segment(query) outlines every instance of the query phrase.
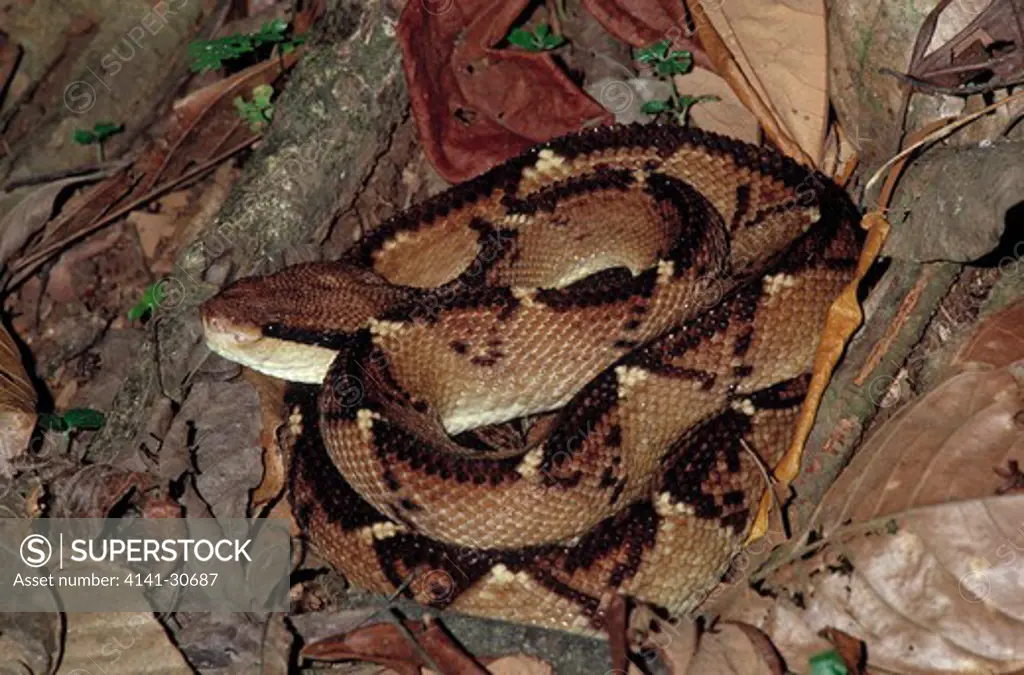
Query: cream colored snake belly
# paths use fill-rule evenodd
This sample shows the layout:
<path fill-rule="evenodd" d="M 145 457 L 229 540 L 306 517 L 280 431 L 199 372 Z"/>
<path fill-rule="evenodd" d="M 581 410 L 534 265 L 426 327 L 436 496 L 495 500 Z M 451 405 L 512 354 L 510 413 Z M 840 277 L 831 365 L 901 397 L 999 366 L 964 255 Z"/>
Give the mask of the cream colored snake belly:
<path fill-rule="evenodd" d="M 552 141 L 394 217 L 366 236 L 339 262 L 298 265 L 266 277 L 241 279 L 202 307 L 207 344 L 227 359 L 303 384 L 291 393 L 289 494 L 294 513 L 313 545 L 356 585 L 387 594 L 400 588 L 422 603 L 493 617 L 584 632 L 601 630 L 600 605 L 614 592 L 674 613 L 690 611 L 716 583 L 744 542 L 766 485 L 760 465 L 775 466 L 789 446 L 823 319 L 832 300 L 852 278 L 859 246 L 856 212 L 846 196 L 824 177 L 772 152 L 707 133 L 658 125 L 602 128 Z"/>

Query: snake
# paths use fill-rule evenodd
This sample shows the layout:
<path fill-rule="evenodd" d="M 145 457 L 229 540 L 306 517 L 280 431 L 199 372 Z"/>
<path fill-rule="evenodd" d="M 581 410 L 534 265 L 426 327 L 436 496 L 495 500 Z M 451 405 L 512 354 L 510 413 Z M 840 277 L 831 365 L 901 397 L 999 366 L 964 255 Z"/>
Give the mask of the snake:
<path fill-rule="evenodd" d="M 382 594 L 401 594 L 429 607 L 592 635 L 606 630 L 605 608 L 616 595 L 673 616 L 693 612 L 715 587 L 745 544 L 775 468 L 786 454 L 807 392 L 819 334 L 831 303 L 853 278 L 862 238 L 857 210 L 844 191 L 826 176 L 768 148 L 677 125 L 637 124 L 593 128 L 551 140 L 391 217 L 364 235 L 336 260 L 291 265 L 271 274 L 237 279 L 202 305 L 205 342 L 214 353 L 290 383 L 283 437 L 288 463 L 287 494 L 295 521 L 313 548 L 355 586 Z"/>

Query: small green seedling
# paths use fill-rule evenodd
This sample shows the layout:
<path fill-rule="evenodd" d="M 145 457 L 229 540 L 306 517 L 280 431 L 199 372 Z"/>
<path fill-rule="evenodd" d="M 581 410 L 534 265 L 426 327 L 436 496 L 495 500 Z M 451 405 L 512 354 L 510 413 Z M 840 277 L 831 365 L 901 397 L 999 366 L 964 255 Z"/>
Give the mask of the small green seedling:
<path fill-rule="evenodd" d="M 809 659 L 810 671 L 810 675 L 848 675 L 848 670 L 844 662 L 835 650 L 828 650 L 830 651 L 821 652 L 813 656 Z"/>
<path fill-rule="evenodd" d="M 110 137 L 123 132 L 125 128 L 123 124 L 120 125 L 109 122 L 95 123 L 92 129 L 76 129 L 72 135 L 72 139 L 76 144 L 85 145 L 95 144 L 97 147 L 97 155 L 100 162 L 104 161 L 103 145 L 104 141 Z"/>
<path fill-rule="evenodd" d="M 684 74 L 692 68 L 692 56 L 690 52 L 679 50 L 670 50 L 671 41 L 663 40 L 652 45 L 635 51 L 635 58 L 642 63 L 653 66 L 657 74 L 663 77 L 669 77 L 676 74 Z"/>
<path fill-rule="evenodd" d="M 237 97 L 232 101 L 240 117 L 248 123 L 250 129 L 256 133 L 263 133 L 269 125 L 273 114 L 273 104 L 269 101 L 275 92 L 271 85 L 265 84 L 254 87 L 252 91 L 252 102 L 247 102 L 241 97 Z"/>
<path fill-rule="evenodd" d="M 717 95 L 704 95 L 698 96 L 680 95 L 676 92 L 671 99 L 646 101 L 642 107 L 643 112 L 656 115 L 661 113 L 670 112 L 674 113 L 679 124 L 685 126 L 689 121 L 688 116 L 691 107 L 697 103 L 721 100 Z"/>
<path fill-rule="evenodd" d="M 143 292 L 142 296 L 137 302 L 129 311 L 127 316 L 130 321 L 136 321 L 152 315 L 156 312 L 164 298 L 163 283 L 157 282 L 146 287 Z"/>
<path fill-rule="evenodd" d="M 262 25 L 258 32 L 249 34 L 235 34 L 211 40 L 198 40 L 190 43 L 188 49 L 190 70 L 199 73 L 220 69 L 225 61 L 229 61 L 251 53 L 266 45 L 278 45 L 285 54 L 291 52 L 304 41 L 303 37 L 287 37 L 288 23 L 280 18 Z"/>
<path fill-rule="evenodd" d="M 689 73 L 693 65 L 691 52 L 670 49 L 671 44 L 669 40 L 663 40 L 647 47 L 635 50 L 634 57 L 642 63 L 652 66 L 659 77 L 669 81 L 672 86 L 672 96 L 667 99 L 646 101 L 642 107 L 643 112 L 654 115 L 672 113 L 679 124 L 685 126 L 689 120 L 689 112 L 693 105 L 703 102 L 720 100 L 716 95 L 695 96 L 680 94 L 676 87 L 673 75 Z"/>
<path fill-rule="evenodd" d="M 39 423 L 42 428 L 67 433 L 82 430 L 97 430 L 103 427 L 105 420 L 103 413 L 89 408 L 72 408 L 60 414 L 44 414 L 39 416 Z"/>
<path fill-rule="evenodd" d="M 566 41 L 562 35 L 551 34 L 549 24 L 539 24 L 533 32 L 523 28 L 517 28 L 512 30 L 507 38 L 509 42 L 526 50 L 536 52 L 549 50 L 558 47 Z"/>

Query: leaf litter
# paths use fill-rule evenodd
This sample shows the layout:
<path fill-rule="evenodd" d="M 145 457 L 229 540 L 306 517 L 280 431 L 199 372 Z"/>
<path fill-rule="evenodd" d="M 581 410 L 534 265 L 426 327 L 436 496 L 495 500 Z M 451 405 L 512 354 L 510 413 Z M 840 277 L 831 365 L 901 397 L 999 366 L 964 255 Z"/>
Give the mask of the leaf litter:
<path fill-rule="evenodd" d="M 812 524 L 817 540 L 803 541 L 799 556 L 761 581 L 764 593 L 733 612 L 733 619 L 693 629 L 693 638 L 657 649 L 672 673 L 817 672 L 811 658 L 835 648 L 851 673 L 850 644 L 864 644 L 871 666 L 917 672 L 941 662 L 953 673 L 980 667 L 1003 673 L 1021 660 L 1009 638 L 1024 612 L 1012 590 L 1020 578 L 1013 518 L 1019 512 L 1020 370 L 1005 358 L 1023 340 L 1010 319 L 986 324 L 959 358 L 965 367 L 877 430 L 823 501 Z M 461 2 L 446 17 L 423 12 L 424 3 L 408 3 L 397 28 L 424 152 L 441 174 L 454 182 L 475 174 L 534 143 L 574 129 L 628 115 L 644 120 L 644 105 L 673 95 L 722 98 L 687 110 L 689 122 L 753 140 L 762 135 L 792 156 L 836 174 L 850 165 L 850 134 L 832 119 L 828 99 L 824 5 L 819 2 L 749 2 L 633 5 L 593 0 L 576 7 L 553 2 L 525 13 L 528 3 Z M 67 177 L 43 184 L 29 213 L 10 231 L 8 285 L 28 288 L 39 268 L 65 248 L 128 215 L 140 248 L 136 258 L 153 273 L 165 274 L 184 244 L 217 210 L 238 170 L 222 171 L 225 159 L 259 141 L 287 69 L 300 57 L 302 47 L 209 83 L 178 101 L 159 140 L 110 176 Z M 275 435 L 282 422 L 274 383 L 258 383 L 260 404 L 243 394 L 241 383 L 207 382 L 200 376 L 181 410 L 172 411 L 165 466 L 132 469 L 99 465 L 79 472 L 73 464 L 50 484 L 66 492 L 59 511 L 101 514 L 128 500 L 147 515 L 175 515 L 185 503 L 196 510 L 242 512 L 256 506 L 288 511 L 280 496 L 286 474 Z M 374 652 L 397 672 L 412 673 L 444 661 L 443 672 L 552 672 L 552 665 L 520 654 L 475 659 L 446 638 L 436 638 L 437 624 L 352 630 L 331 648 L 362 659 Z M 583 43 L 574 39 L 565 12 L 586 12 L 616 38 L 640 51 L 668 37 L 666 57 L 687 49 L 697 67 L 644 80 L 633 62 L 619 78 L 581 59 L 581 70 L 563 69 Z M 943 70 L 989 65 L 996 86 L 1014 76 L 993 48 L 1003 36 L 992 23 L 1011 3 L 997 3 L 910 68 L 910 76 L 947 87 L 964 85 L 963 75 L 950 85 Z M 192 664 L 209 658 L 210 669 L 231 667 L 213 659 L 211 648 L 228 639 L 233 623 L 187 619 L 193 647 L 182 645 Z M 247 420 L 227 435 L 246 435 L 246 450 L 219 464 L 211 453 L 240 444 L 218 432 L 217 417 Z M 158 286 L 137 285 L 153 317 L 161 310 Z M 168 498 L 160 484 L 191 477 L 180 499 Z M 73 636 L 90 633 L 85 624 L 68 632 L 73 659 L 89 654 Z M 215 169 L 221 177 L 220 194 L 196 206 L 212 188 L 207 178 Z M 153 648 L 181 654 L 162 634 L 152 634 Z M 61 284 L 68 299 L 78 286 L 72 273 Z M 35 397 L 20 402 L 21 413 L 35 417 Z M 674 81 L 652 97 L 647 91 L 666 76 Z M 288 651 L 288 639 L 268 653 L 272 661 Z M 616 109 L 614 93 L 621 90 L 632 106 Z M 97 183 L 62 202 L 64 194 L 97 179 Z M 205 432 L 189 443 L 188 422 Z M 261 452 L 263 478 L 250 472 Z M 309 27 L 307 15 L 296 21 L 296 33 Z M 40 320 L 53 321 L 52 307 Z M 131 307 L 119 299 L 119 314 Z"/>

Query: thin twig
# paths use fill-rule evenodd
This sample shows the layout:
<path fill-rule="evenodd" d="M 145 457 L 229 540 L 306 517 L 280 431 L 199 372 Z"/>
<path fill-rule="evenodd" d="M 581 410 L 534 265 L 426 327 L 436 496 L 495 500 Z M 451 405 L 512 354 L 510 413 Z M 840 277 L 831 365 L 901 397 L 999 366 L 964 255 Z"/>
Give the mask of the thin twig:
<path fill-rule="evenodd" d="M 906 148 L 885 162 L 872 176 L 865 186 L 863 193 L 867 194 L 884 173 L 894 164 L 923 146 L 950 135 L 954 131 L 999 107 L 1020 99 L 1024 97 L 1024 92 L 1019 92 L 1010 96 L 973 113 L 953 120 L 947 125 L 938 129 L 924 138 Z"/>
<path fill-rule="evenodd" d="M 758 467 L 766 484 L 766 491 L 771 502 L 771 508 L 777 509 L 777 513 L 779 513 L 787 538 L 791 536 L 787 522 L 782 509 L 782 505 L 779 500 L 776 492 L 776 488 L 780 483 L 761 456 L 751 448 L 744 438 L 739 439 L 741 447 L 751 456 Z"/>
<path fill-rule="evenodd" d="M 883 67 L 879 69 L 879 73 L 894 77 L 903 81 L 912 87 L 926 93 L 956 96 L 966 96 L 990 92 L 1001 89 L 1012 87 L 1024 83 L 1024 77 L 1007 82 L 992 82 L 973 85 L 964 85 L 952 87 L 938 85 L 915 76 Z"/>
<path fill-rule="evenodd" d="M 96 178 L 105 177 L 128 166 L 134 162 L 137 157 L 129 157 L 102 163 L 96 163 L 17 177 L 8 180 L 0 189 L 4 192 L 27 186 L 49 183 L 67 178 L 96 172 Z"/>
<path fill-rule="evenodd" d="M 388 615 L 392 623 L 406 639 L 417 654 L 424 662 L 427 665 L 437 673 L 444 675 L 445 671 L 438 666 L 432 658 L 423 648 L 413 633 L 405 625 L 401 616 L 393 608 L 388 610 Z M 424 626 L 426 627 L 425 621 Z"/>
<path fill-rule="evenodd" d="M 53 243 L 43 249 L 21 259 L 12 268 L 13 274 L 7 288 L 12 288 L 22 282 L 50 257 L 70 244 L 104 227 L 122 216 L 170 190 L 177 188 L 201 176 L 225 160 L 256 142 L 261 137 L 252 137 L 232 147 L 215 157 L 180 176 L 150 190 L 145 194 L 77 232 L 70 234 L 63 239 Z"/>

